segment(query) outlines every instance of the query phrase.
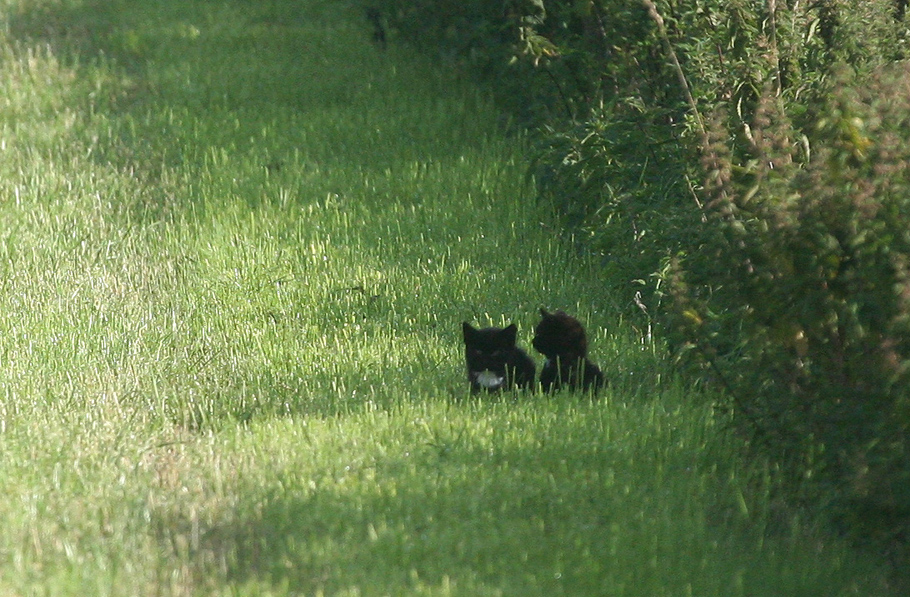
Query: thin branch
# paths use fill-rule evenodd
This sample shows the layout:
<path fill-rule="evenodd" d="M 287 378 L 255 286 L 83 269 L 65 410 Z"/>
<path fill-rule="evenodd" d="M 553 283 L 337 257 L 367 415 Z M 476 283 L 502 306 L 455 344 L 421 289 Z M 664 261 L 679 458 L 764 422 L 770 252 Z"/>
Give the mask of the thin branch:
<path fill-rule="evenodd" d="M 702 151 L 711 159 L 712 163 L 718 163 L 718 155 L 711 149 L 710 140 L 707 130 L 684 72 L 669 38 L 663 18 L 659 13 L 656 6 L 652 0 L 642 0 L 644 5 L 647 9 L 650 17 L 656 24 L 658 31 L 672 64 L 683 92 L 697 125 L 701 140 Z M 696 204 L 702 213 L 702 221 L 707 222 L 706 210 L 693 191 Z M 721 188 L 720 193 L 726 199 L 727 193 L 725 188 Z M 687 180 L 691 189 L 691 183 Z"/>
<path fill-rule="evenodd" d="M 695 119 L 702 137 L 705 148 L 708 148 L 708 138 L 707 131 L 685 75 L 668 35 L 664 21 L 662 17 L 659 13 L 656 6 L 652 0 L 642 0 L 643 4 L 647 8 L 649 16 L 656 24 L 658 31 L 675 71 L 686 100 Z"/>
<path fill-rule="evenodd" d="M 774 93 L 777 98 L 782 92 L 782 76 L 777 44 L 776 15 L 777 13 L 776 0 L 768 0 L 769 24 L 769 35 L 771 50 L 772 69 L 774 73 Z"/>
<path fill-rule="evenodd" d="M 542 68 L 542 69 L 554 85 L 561 99 L 568 118 L 574 123 L 576 119 L 570 103 L 566 95 L 563 90 L 562 86 L 557 78 L 545 63 Z"/>

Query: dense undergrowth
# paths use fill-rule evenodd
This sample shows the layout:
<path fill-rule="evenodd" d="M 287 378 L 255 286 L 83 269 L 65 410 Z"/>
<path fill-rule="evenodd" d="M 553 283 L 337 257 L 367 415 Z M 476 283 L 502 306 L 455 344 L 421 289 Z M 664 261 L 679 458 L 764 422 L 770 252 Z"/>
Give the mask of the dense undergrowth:
<path fill-rule="evenodd" d="M 910 345 L 907 340 L 910 252 L 908 186 L 910 178 L 906 59 L 908 32 L 905 1 L 846 2 L 834 0 L 806 3 L 769 0 L 728 2 L 507 0 L 502 2 L 434 2 L 390 0 L 381 3 L 400 37 L 423 47 L 442 47 L 443 60 L 493 80 L 504 104 L 535 130 L 538 143 L 530 168 L 541 198 L 556 203 L 582 246 L 603 256 L 602 270 L 627 307 L 661 329 L 680 361 L 704 383 L 724 389 L 728 408 L 759 450 L 789 470 L 792 499 L 822 512 L 856 539 L 893 553 L 898 568 L 904 567 L 910 535 L 910 385 Z"/>

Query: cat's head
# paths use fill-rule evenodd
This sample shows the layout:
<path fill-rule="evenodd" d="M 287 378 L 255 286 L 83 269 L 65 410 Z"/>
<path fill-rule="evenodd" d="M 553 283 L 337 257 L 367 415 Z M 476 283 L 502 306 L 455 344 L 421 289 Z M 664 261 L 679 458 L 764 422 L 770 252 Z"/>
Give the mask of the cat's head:
<path fill-rule="evenodd" d="M 535 329 L 535 336 L 532 342 L 535 349 L 549 358 L 561 357 L 582 358 L 587 355 L 587 341 L 584 329 L 578 320 L 562 311 L 550 313 L 541 307 L 540 312 L 542 319 Z"/>
<path fill-rule="evenodd" d="M 497 352 L 510 350 L 515 348 L 517 335 L 517 326 L 512 324 L 505 328 L 498 328 L 492 327 L 479 329 L 472 326 L 467 322 L 463 322 L 463 335 L 465 344 L 467 348 L 482 352 L 488 354 L 492 354 Z"/>
<path fill-rule="evenodd" d="M 516 350 L 517 327 L 513 324 L 505 328 L 488 328 L 476 329 L 467 322 L 463 322 L 463 331 L 468 377 L 475 391 L 483 389 L 490 391 L 503 389 L 507 384 L 509 375 L 507 368 L 513 354 Z"/>

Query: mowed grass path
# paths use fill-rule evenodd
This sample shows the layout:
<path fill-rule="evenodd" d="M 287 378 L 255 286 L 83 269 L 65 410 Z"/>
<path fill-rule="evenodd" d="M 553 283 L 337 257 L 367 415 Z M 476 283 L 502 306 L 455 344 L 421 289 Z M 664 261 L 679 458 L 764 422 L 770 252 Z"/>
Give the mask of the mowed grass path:
<path fill-rule="evenodd" d="M 881 566 L 803 523 L 773 500 L 774 473 L 742 462 L 707 398 L 678 385 L 656 348 L 623 322 L 595 270 L 559 239 L 554 219 L 525 182 L 521 139 L 502 134 L 502 119 L 480 93 L 401 48 L 377 51 L 357 5 L 338 1 L 0 0 L 0 487 L 0 595 L 607 595 L 615 596 L 886 595 L 887 581 Z M 526 348 L 540 306 L 570 310 L 587 323 L 594 356 L 613 382 L 598 400 L 576 395 L 471 398 L 462 372 L 461 320 L 487 325 L 516 321 Z"/>

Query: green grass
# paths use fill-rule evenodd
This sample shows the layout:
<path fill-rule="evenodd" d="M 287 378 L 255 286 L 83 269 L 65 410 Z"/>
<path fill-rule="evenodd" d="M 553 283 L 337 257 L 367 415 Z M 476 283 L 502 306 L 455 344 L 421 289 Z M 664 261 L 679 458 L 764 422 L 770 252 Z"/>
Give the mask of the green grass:
<path fill-rule="evenodd" d="M 0 271 L 0 595 L 719 595 L 888 595 L 883 564 L 818 531 L 774 499 L 774 472 L 740 460 L 738 446 L 706 397 L 679 385 L 659 350 L 624 323 L 595 269 L 559 238 L 553 217 L 525 182 L 521 139 L 502 135 L 500 117 L 481 93 L 400 47 L 378 53 L 358 9 L 347 2 L 0 0 Z M 528 346 L 539 306 L 572 310 L 588 325 L 594 355 L 613 382 L 600 399 L 527 394 L 486 399 L 470 397 L 463 372 L 460 322 L 519 323 L 521 344 Z"/>

